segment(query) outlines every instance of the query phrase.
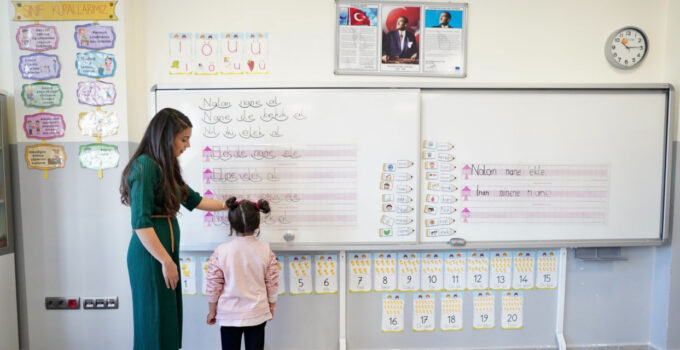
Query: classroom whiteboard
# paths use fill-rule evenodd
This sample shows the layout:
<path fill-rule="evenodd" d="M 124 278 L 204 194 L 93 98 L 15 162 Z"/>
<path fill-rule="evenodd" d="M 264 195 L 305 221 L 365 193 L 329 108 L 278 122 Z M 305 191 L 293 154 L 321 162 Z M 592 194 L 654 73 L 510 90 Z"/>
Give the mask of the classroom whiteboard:
<path fill-rule="evenodd" d="M 232 195 L 251 199 L 264 198 L 272 201 L 273 213 L 264 220 L 261 237 L 273 243 L 283 243 L 287 235 L 295 238 L 281 247 L 368 245 L 415 242 L 414 249 L 437 247 L 439 242 L 464 241 L 468 247 L 599 246 L 658 244 L 667 237 L 668 224 L 671 126 L 669 114 L 670 86 L 660 84 L 651 86 L 560 88 L 385 88 L 378 86 L 329 88 L 157 88 L 153 91 L 156 111 L 164 107 L 173 107 L 187 114 L 194 124 L 191 148 L 179 158 L 186 181 L 202 195 L 222 200 Z M 210 249 L 224 240 L 229 229 L 223 212 L 207 213 L 184 213 L 181 221 L 183 249 Z"/>
<path fill-rule="evenodd" d="M 179 158 L 185 181 L 203 196 L 224 200 L 231 196 L 256 200 L 262 198 L 270 201 L 272 212 L 262 221 L 261 237 L 270 242 L 284 242 L 286 236 L 295 238 L 290 242 L 296 244 L 317 243 L 326 244 L 412 242 L 417 240 L 417 195 L 419 168 L 419 91 L 415 89 L 388 90 L 373 89 L 155 89 L 156 111 L 169 106 L 181 111 L 191 119 L 193 126 L 191 147 Z M 226 212 L 188 213 L 184 211 L 180 220 L 183 249 L 210 249 L 225 240 L 229 231 Z"/>
<path fill-rule="evenodd" d="M 668 90 L 622 89 L 490 89 L 486 90 L 431 90 L 422 92 L 422 151 L 423 161 L 421 191 L 423 210 L 420 233 L 424 242 L 448 240 L 453 237 L 472 242 L 510 242 L 529 245 L 539 242 L 567 245 L 621 245 L 633 242 L 660 241 L 665 229 L 665 212 L 668 204 L 667 161 L 669 146 Z"/>

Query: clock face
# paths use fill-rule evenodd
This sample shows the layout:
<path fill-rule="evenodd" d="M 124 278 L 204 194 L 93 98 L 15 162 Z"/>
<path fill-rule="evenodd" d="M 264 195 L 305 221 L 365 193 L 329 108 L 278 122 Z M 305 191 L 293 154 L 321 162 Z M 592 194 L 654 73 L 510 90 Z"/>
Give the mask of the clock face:
<path fill-rule="evenodd" d="M 633 27 L 627 27 L 614 32 L 609 38 L 605 46 L 605 54 L 609 62 L 614 66 L 618 68 L 628 69 L 636 66 L 645 58 L 647 51 L 647 37 L 641 30 Z"/>

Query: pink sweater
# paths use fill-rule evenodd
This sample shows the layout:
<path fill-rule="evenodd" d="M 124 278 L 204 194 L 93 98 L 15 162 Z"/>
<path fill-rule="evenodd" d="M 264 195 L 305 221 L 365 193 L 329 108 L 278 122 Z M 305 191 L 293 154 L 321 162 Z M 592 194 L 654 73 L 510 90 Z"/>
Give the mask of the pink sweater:
<path fill-rule="evenodd" d="M 236 235 L 230 242 L 224 243 L 217 247 L 210 259 L 206 276 L 207 282 L 206 292 L 209 302 L 217 302 L 217 319 L 228 320 L 239 320 L 263 316 L 269 313 L 269 303 L 275 303 L 277 299 L 278 287 L 278 271 L 276 259 L 267 242 L 258 241 L 254 236 L 241 237 Z"/>

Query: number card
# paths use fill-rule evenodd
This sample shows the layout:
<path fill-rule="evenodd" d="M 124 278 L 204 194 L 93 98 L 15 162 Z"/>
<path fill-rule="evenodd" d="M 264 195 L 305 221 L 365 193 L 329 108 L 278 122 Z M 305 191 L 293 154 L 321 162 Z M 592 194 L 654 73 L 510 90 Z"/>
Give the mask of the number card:
<path fill-rule="evenodd" d="M 303 255 L 299 256 L 289 256 L 289 286 L 291 295 L 312 294 L 312 288 L 311 265 L 309 255 Z"/>
<path fill-rule="evenodd" d="M 383 294 L 382 301 L 382 317 L 381 328 L 382 332 L 404 332 L 404 303 L 405 301 L 404 294 Z"/>
<path fill-rule="evenodd" d="M 348 287 L 350 292 L 370 292 L 372 287 L 371 274 L 372 257 L 370 253 L 349 253 L 350 259 L 349 258 L 350 269 Z"/>
<path fill-rule="evenodd" d="M 487 252 L 469 251 L 467 259 L 467 288 L 471 290 L 483 290 L 488 289 L 489 275 L 489 261 Z"/>
<path fill-rule="evenodd" d="M 444 261 L 445 268 L 444 271 L 444 289 L 451 291 L 456 291 L 465 290 L 466 286 L 466 254 L 459 252 L 455 253 L 449 253 L 447 258 Z"/>
<path fill-rule="evenodd" d="M 507 291 L 502 298 L 502 320 L 501 329 L 519 329 L 523 328 L 523 291 Z"/>
<path fill-rule="evenodd" d="M 538 251 L 537 264 L 536 289 L 553 289 L 557 287 L 558 259 L 557 261 L 558 251 Z"/>
<path fill-rule="evenodd" d="M 404 252 L 399 258 L 398 285 L 398 289 L 401 291 L 417 291 L 420 287 L 419 283 L 420 281 L 420 264 L 419 253 L 412 253 Z"/>
<path fill-rule="evenodd" d="M 182 295 L 197 295 L 196 286 L 196 261 L 195 257 L 185 256 L 187 257 L 180 257 L 180 263 L 182 290 Z"/>
<path fill-rule="evenodd" d="M 206 256 L 201 258 L 201 267 L 203 272 L 202 279 L 202 295 L 205 296 L 206 294 L 207 285 L 207 281 L 206 277 L 208 272 L 208 265 L 210 260 L 210 256 Z"/>
<path fill-rule="evenodd" d="M 422 278 L 421 287 L 423 291 L 439 291 L 443 290 L 443 273 L 442 269 L 443 263 L 440 253 L 433 252 L 429 253 L 424 253 L 422 260 Z"/>
<path fill-rule="evenodd" d="M 382 252 L 384 253 L 375 253 L 374 263 L 375 275 L 375 285 L 374 287 L 375 291 L 392 291 L 396 290 L 396 253 Z"/>
<path fill-rule="evenodd" d="M 218 75 L 218 45 L 219 41 L 218 40 L 219 34 L 213 33 L 195 33 L 195 63 L 194 72 L 198 75 Z"/>
<path fill-rule="evenodd" d="M 509 290 L 511 287 L 512 265 L 512 260 L 511 253 L 504 251 L 497 251 L 493 252 L 490 252 L 490 288 L 498 290 Z"/>
<path fill-rule="evenodd" d="M 442 297 L 441 302 L 441 320 L 440 327 L 442 331 L 458 331 L 463 329 L 463 319 L 462 315 L 463 303 L 462 293 L 454 293 L 446 292 L 441 294 Z"/>
<path fill-rule="evenodd" d="M 477 330 L 484 329 L 493 329 L 495 326 L 494 318 L 495 312 L 495 300 L 493 291 L 476 292 L 473 297 L 473 318 L 473 329 Z"/>
<path fill-rule="evenodd" d="M 338 292 L 337 267 L 338 255 L 315 255 L 315 294 L 333 294 Z"/>
<path fill-rule="evenodd" d="M 191 33 L 170 33 L 169 38 L 169 47 L 170 45 L 169 56 L 170 65 L 169 74 L 193 74 L 193 68 L 192 64 L 193 54 L 193 42 Z"/>
<path fill-rule="evenodd" d="M 277 267 L 279 274 L 279 280 L 278 295 L 282 295 L 286 293 L 286 286 L 284 274 L 284 264 L 282 263 L 283 259 L 282 257 L 276 256 L 277 263 Z"/>
<path fill-rule="evenodd" d="M 413 331 L 418 332 L 430 332 L 435 330 L 435 299 L 433 294 L 427 293 L 414 294 L 413 305 Z"/>
<path fill-rule="evenodd" d="M 534 271 L 535 261 L 533 252 L 518 251 L 514 253 L 513 264 L 513 289 L 534 289 Z"/>

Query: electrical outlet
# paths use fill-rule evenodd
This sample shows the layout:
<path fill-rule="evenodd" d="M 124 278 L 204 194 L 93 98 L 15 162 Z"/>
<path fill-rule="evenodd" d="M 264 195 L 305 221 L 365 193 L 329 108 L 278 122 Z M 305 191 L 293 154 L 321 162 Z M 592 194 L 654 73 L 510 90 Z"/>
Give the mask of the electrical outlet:
<path fill-rule="evenodd" d="M 118 309 L 118 297 L 83 297 L 83 309 Z"/>
<path fill-rule="evenodd" d="M 49 310 L 75 310 L 80 309 L 80 298 L 76 297 L 45 297 L 45 308 Z"/>

